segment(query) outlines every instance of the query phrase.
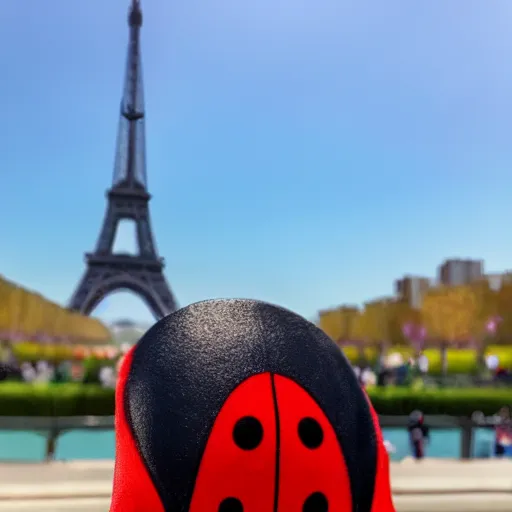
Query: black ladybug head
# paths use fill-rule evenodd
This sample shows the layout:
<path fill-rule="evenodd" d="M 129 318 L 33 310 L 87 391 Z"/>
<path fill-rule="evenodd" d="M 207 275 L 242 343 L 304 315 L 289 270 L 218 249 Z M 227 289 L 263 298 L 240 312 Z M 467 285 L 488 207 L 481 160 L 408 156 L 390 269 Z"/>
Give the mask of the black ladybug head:
<path fill-rule="evenodd" d="M 378 512 L 392 512 L 388 478 L 379 478 L 380 467 L 387 474 L 387 459 L 371 407 L 347 361 L 337 346 L 319 329 L 294 313 L 272 305 L 252 300 L 217 300 L 193 304 L 163 319 L 151 328 L 127 357 L 122 368 L 116 393 L 116 467 L 111 512 L 267 512 L 346 510 L 376 512 L 376 502 L 380 503 Z"/>

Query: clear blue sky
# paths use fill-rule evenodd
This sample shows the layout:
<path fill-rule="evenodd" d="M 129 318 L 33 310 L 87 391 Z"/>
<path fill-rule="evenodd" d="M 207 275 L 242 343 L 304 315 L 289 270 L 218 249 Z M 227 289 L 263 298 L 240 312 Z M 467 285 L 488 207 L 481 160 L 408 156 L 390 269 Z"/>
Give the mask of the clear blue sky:
<path fill-rule="evenodd" d="M 357 303 L 392 292 L 392 281 L 404 273 L 432 276 L 443 257 L 483 257 L 490 272 L 512 268 L 512 3 L 506 0 L 355 1 L 329 0 L 143 0 L 144 24 L 142 37 L 148 126 L 147 134 L 149 186 L 154 195 L 151 207 L 159 251 L 167 260 L 166 275 L 182 305 L 211 297 L 253 297 L 275 302 L 312 318 L 320 308 L 346 302 Z M 62 303 L 67 301 L 84 269 L 82 252 L 93 249 L 105 211 L 104 191 L 110 184 L 127 40 L 127 0 L 19 0 L 2 3 L 0 42 L 2 121 L 0 126 L 1 220 L 0 272 Z M 151 315 L 137 298 L 124 294 L 110 296 L 95 312 L 103 317 L 147 320 Z M 122 231 L 120 245 L 129 244 L 129 233 Z"/>

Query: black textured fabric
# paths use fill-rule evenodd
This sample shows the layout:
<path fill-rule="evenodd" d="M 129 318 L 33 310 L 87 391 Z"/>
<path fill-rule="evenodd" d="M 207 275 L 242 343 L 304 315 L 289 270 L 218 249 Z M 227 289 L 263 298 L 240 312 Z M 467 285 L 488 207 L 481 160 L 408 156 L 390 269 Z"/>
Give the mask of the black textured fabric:
<path fill-rule="evenodd" d="M 161 320 L 147 332 L 135 349 L 131 370 L 126 386 L 125 403 L 127 417 L 137 444 L 167 511 L 187 511 L 193 494 L 195 479 L 211 428 L 223 404 L 234 389 L 244 380 L 258 373 L 269 372 L 291 378 L 302 386 L 318 403 L 332 424 L 342 448 L 351 480 L 354 512 L 370 512 L 374 489 L 376 465 L 376 437 L 368 405 L 348 362 L 339 349 L 321 330 L 301 317 L 289 311 L 266 303 L 249 300 L 216 300 L 197 303 L 182 309 Z"/>

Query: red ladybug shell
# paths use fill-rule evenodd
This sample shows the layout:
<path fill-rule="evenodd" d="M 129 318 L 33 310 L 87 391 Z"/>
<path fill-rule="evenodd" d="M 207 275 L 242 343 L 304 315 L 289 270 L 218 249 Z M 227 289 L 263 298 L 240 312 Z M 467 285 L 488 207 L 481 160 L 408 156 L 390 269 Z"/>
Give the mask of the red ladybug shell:
<path fill-rule="evenodd" d="M 210 435 L 196 481 L 190 512 L 201 512 L 209 510 L 254 512 L 280 510 L 284 511 L 297 510 L 314 511 L 329 510 L 351 510 L 350 482 L 341 451 L 334 432 L 327 419 L 317 404 L 298 384 L 284 377 L 265 373 L 250 378 L 242 383 L 230 396 L 221 410 Z"/>
<path fill-rule="evenodd" d="M 158 322 L 127 356 L 121 369 L 116 395 L 116 462 L 111 512 L 357 512 L 394 512 L 389 481 L 389 463 L 376 415 L 342 354 L 326 336 L 310 323 L 288 311 L 257 301 L 228 300 L 197 303 Z"/>

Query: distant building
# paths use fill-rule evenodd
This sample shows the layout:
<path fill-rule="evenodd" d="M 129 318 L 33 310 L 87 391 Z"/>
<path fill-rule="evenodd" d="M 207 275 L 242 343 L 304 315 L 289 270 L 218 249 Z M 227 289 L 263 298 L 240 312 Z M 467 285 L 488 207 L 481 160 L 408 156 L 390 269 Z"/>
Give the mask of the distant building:
<path fill-rule="evenodd" d="M 512 273 L 509 271 L 502 273 L 494 273 L 485 275 L 484 278 L 488 281 L 490 289 L 494 291 L 498 291 L 502 286 L 504 284 L 512 284 Z"/>
<path fill-rule="evenodd" d="M 422 300 L 424 295 L 431 286 L 431 279 L 423 277 L 406 276 L 401 279 L 395 281 L 395 292 L 399 299 L 407 302 L 410 307 L 417 309 L 421 308 Z"/>
<path fill-rule="evenodd" d="M 456 286 L 470 284 L 484 279 L 484 264 L 483 260 L 473 260 L 451 259 L 445 261 L 439 268 L 439 278 L 440 284 L 448 286 Z"/>

